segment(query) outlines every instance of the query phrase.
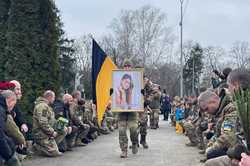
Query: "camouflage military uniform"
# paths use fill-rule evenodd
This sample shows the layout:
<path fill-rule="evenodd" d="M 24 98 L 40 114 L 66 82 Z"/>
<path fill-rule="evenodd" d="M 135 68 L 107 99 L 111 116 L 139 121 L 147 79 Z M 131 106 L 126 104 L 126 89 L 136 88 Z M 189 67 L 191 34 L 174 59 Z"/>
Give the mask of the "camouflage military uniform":
<path fill-rule="evenodd" d="M 95 139 L 98 137 L 97 131 L 98 133 L 98 127 L 96 127 L 93 121 L 93 111 L 91 105 L 86 105 L 85 107 L 85 111 L 83 115 L 83 122 L 91 127 L 90 128 L 88 135 L 88 138 Z"/>
<path fill-rule="evenodd" d="M 192 110 L 193 114 L 186 119 L 183 123 L 183 126 L 185 131 L 185 135 L 189 138 L 190 142 L 189 144 L 185 144 L 188 145 L 197 145 L 197 137 L 195 131 L 195 127 L 196 129 L 197 122 L 199 119 L 199 111 L 197 107 L 195 106 L 193 106 Z"/>
<path fill-rule="evenodd" d="M 160 96 L 161 96 L 160 92 L 155 91 L 151 93 L 150 96 L 150 102 L 149 107 L 151 108 L 152 112 L 150 114 L 150 127 L 153 129 L 157 129 L 159 126 L 159 121 L 160 105 Z"/>
<path fill-rule="evenodd" d="M 114 116 L 111 110 L 110 109 L 105 112 L 107 128 L 111 131 L 115 130 L 114 129 L 114 125 L 113 127 L 114 123 Z"/>
<path fill-rule="evenodd" d="M 59 152 L 57 144 L 58 144 L 65 138 L 66 134 L 64 131 L 58 132 L 57 136 L 54 139 L 53 135 L 55 131 L 53 128 L 56 122 L 55 118 L 54 113 L 51 107 L 47 104 L 49 102 L 44 98 L 40 97 L 36 100 L 33 115 L 33 130 L 32 130 L 34 141 L 34 148 L 42 154 L 47 156 L 51 156 L 51 157 L 60 155 L 61 153 Z"/>
<path fill-rule="evenodd" d="M 237 143 L 237 139 L 235 135 L 236 132 L 239 132 L 240 128 L 240 126 L 238 126 L 238 118 L 235 105 L 232 101 L 232 97 L 228 95 L 226 95 L 222 100 L 220 104 L 220 107 L 215 116 L 215 122 L 214 135 L 211 139 L 209 143 L 208 147 L 206 151 L 208 156 L 214 152 L 212 151 L 220 150 L 226 152 L 227 149 L 233 146 Z"/>
<path fill-rule="evenodd" d="M 205 150 L 206 146 L 204 138 L 204 133 L 208 128 L 208 116 L 207 114 L 203 112 L 199 112 L 199 121 L 198 119 L 195 131 L 198 144 L 198 148 L 202 150 Z"/>
<path fill-rule="evenodd" d="M 139 115 L 139 131 L 141 136 L 140 140 L 140 144 L 145 148 L 147 149 L 148 147 L 146 140 L 147 132 L 148 124 L 147 126 L 148 120 L 148 105 L 145 105 L 144 108 L 144 112 L 140 112 Z"/>
<path fill-rule="evenodd" d="M 231 166 L 231 160 L 228 156 L 224 155 L 226 156 L 217 157 L 212 159 L 210 159 L 207 161 L 206 162 L 204 165 L 205 166 Z"/>
<path fill-rule="evenodd" d="M 88 124 L 84 124 L 83 121 L 83 116 L 84 112 L 80 109 L 80 106 L 74 103 L 72 103 L 71 105 L 70 103 L 69 109 L 70 113 L 69 111 L 71 122 L 72 120 L 73 125 L 77 126 L 78 130 L 78 133 L 76 138 L 75 145 L 80 146 L 84 146 L 83 142 L 82 144 L 82 139 L 86 138 L 87 135 L 89 131 L 90 127 Z M 70 143 L 73 144 L 73 142 Z"/>
<path fill-rule="evenodd" d="M 134 150 L 133 153 L 137 153 L 138 139 L 138 113 L 134 112 L 121 112 L 123 113 L 118 113 L 118 120 L 119 136 L 119 140 L 121 151 L 126 155 L 127 155 L 128 143 L 128 139 L 126 131 L 128 127 L 130 131 L 130 137 L 132 144 L 132 150 Z"/>

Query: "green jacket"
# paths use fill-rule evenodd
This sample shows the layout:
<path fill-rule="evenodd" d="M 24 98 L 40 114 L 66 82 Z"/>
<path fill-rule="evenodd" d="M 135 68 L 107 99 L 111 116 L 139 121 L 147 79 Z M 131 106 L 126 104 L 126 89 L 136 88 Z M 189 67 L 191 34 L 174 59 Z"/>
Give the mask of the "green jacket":
<path fill-rule="evenodd" d="M 32 129 L 34 139 L 44 139 L 49 138 L 53 136 L 54 131 L 53 127 L 55 123 L 56 122 L 54 113 L 51 107 L 47 104 L 49 102 L 44 98 L 40 97 L 35 101 L 35 105 L 33 115 L 33 131 Z"/>
<path fill-rule="evenodd" d="M 13 139 L 16 145 L 20 145 L 25 143 L 25 139 L 23 135 L 20 131 L 18 127 L 13 119 L 11 115 L 7 115 L 6 126 L 6 134 Z"/>
<path fill-rule="evenodd" d="M 215 141 L 212 145 L 212 148 L 215 149 L 229 148 L 236 144 L 237 139 L 236 138 L 235 133 L 238 132 L 239 128 L 240 127 L 236 125 L 238 120 L 238 117 L 235 104 L 232 100 L 231 96 L 227 95 L 226 95 L 221 102 L 221 106 L 216 115 L 216 120 L 215 131 Z"/>

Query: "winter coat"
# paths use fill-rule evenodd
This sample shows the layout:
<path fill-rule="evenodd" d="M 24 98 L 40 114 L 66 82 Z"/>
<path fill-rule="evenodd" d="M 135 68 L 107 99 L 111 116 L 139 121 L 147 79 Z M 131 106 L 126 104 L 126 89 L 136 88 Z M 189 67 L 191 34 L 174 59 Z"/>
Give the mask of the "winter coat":
<path fill-rule="evenodd" d="M 14 143 L 11 138 L 8 137 L 5 132 L 6 126 L 5 126 L 7 118 L 7 106 L 4 98 L 0 95 L 0 155 L 4 160 L 8 161 L 13 155 L 15 151 L 15 147 Z"/>

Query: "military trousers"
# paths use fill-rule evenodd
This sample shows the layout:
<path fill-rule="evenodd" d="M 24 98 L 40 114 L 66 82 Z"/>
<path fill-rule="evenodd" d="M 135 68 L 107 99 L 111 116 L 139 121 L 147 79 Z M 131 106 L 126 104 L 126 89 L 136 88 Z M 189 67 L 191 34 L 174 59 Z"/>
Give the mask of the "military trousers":
<path fill-rule="evenodd" d="M 58 133 L 58 134 L 55 138 L 49 137 L 42 139 L 34 139 L 34 147 L 38 152 L 39 153 L 42 155 L 48 156 L 50 157 L 54 157 L 59 155 L 60 154 L 59 151 L 58 146 L 64 139 L 66 135 L 66 133 L 64 132 L 60 133 Z"/>
<path fill-rule="evenodd" d="M 139 129 L 140 135 L 145 135 L 146 137 L 147 133 L 147 131 L 148 125 L 147 127 L 148 120 L 148 116 L 147 112 L 141 112 L 143 113 L 139 113 Z"/>
<path fill-rule="evenodd" d="M 118 114 L 118 119 L 119 137 L 119 141 L 120 147 L 122 151 L 127 151 L 128 145 L 128 139 L 127 132 L 127 128 L 129 128 L 130 133 L 130 137 L 132 144 L 138 144 L 138 113 L 134 112 L 123 112 Z"/>
<path fill-rule="evenodd" d="M 159 114 L 160 110 L 158 109 L 152 109 L 152 112 L 150 114 L 150 127 L 155 129 L 158 128 L 159 120 Z"/>
<path fill-rule="evenodd" d="M 190 122 L 184 122 L 183 125 L 185 132 L 186 135 L 189 139 L 191 143 L 195 143 L 196 145 L 197 141 L 197 136 L 195 130 L 196 129 L 195 125 Z"/>
<path fill-rule="evenodd" d="M 106 124 L 108 129 L 113 129 L 114 125 L 113 127 L 114 122 L 114 118 L 112 117 L 106 117 Z"/>
<path fill-rule="evenodd" d="M 231 166 L 231 159 L 227 156 L 223 156 L 219 157 L 212 159 L 207 160 L 205 164 L 203 165 L 206 166 Z"/>
<path fill-rule="evenodd" d="M 78 132 L 77 139 L 78 139 L 82 140 L 84 137 L 85 139 L 88 133 L 89 133 L 90 127 L 88 124 L 83 124 L 83 125 L 78 127 Z"/>

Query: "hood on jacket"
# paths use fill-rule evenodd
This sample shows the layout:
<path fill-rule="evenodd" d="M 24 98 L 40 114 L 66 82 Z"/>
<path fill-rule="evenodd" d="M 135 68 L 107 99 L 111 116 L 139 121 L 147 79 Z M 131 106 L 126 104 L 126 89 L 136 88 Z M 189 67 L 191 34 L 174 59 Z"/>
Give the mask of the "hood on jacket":
<path fill-rule="evenodd" d="M 48 100 L 43 97 L 38 97 L 35 102 L 35 105 L 42 103 L 44 103 L 48 104 L 49 103 Z"/>
<path fill-rule="evenodd" d="M 7 110 L 7 106 L 5 98 L 1 95 L 0 96 L 0 106 L 1 106 L 5 109 Z"/>

